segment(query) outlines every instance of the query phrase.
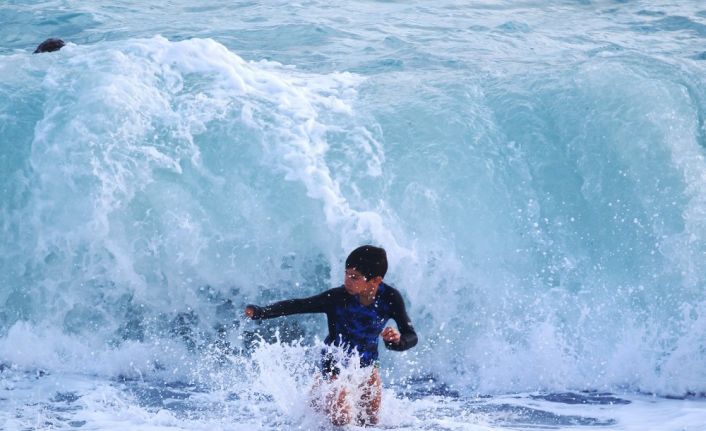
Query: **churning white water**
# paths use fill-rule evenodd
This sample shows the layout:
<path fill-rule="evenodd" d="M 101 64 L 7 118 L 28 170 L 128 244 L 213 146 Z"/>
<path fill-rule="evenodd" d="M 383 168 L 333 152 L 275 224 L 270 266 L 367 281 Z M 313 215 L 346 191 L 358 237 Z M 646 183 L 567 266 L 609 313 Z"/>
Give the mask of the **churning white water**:
<path fill-rule="evenodd" d="M 311 295 L 342 283 L 344 256 L 361 243 L 385 246 L 391 263 L 385 280 L 402 291 L 421 343 L 407 353 L 382 352 L 384 395 L 381 423 L 384 428 L 449 430 L 557 428 L 706 430 L 706 214 L 706 7 L 698 1 L 633 1 L 252 2 L 84 3 L 65 0 L 28 4 L 12 1 L 0 5 L 0 398 L 0 429 L 314 429 L 330 425 L 309 406 L 315 362 L 325 327 L 324 316 L 298 316 L 256 323 L 241 319 L 243 305 Z M 32 55 L 35 46 L 47 37 L 61 37 L 69 43 L 60 52 Z"/>

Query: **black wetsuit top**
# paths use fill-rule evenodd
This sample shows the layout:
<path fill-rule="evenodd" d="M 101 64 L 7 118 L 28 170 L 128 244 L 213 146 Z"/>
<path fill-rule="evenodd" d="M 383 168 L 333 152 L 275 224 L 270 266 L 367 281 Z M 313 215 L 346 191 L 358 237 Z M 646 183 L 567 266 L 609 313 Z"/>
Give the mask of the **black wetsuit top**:
<path fill-rule="evenodd" d="M 399 351 L 407 350 L 417 344 L 417 336 L 407 314 L 400 291 L 381 282 L 374 300 L 370 305 L 362 305 L 357 297 L 346 292 L 343 286 L 331 289 L 309 298 L 286 300 L 263 307 L 249 305 L 254 308 L 253 319 L 264 319 L 300 313 L 326 313 L 329 332 L 323 343 L 345 348 L 350 353 L 356 350 L 360 356 L 360 366 L 373 365 L 378 358 L 378 338 L 390 318 L 394 319 L 401 335 L 399 343 L 384 342 L 388 349 Z"/>

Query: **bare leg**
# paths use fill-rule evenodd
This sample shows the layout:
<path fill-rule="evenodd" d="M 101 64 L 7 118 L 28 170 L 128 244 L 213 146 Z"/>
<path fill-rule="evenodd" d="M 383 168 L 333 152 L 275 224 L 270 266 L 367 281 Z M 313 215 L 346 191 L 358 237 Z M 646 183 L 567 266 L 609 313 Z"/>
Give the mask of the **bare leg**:
<path fill-rule="evenodd" d="M 347 399 L 347 392 L 345 388 L 340 388 L 340 390 L 333 390 L 326 398 L 326 403 L 325 410 L 332 423 L 337 426 L 343 426 L 349 424 L 351 420 L 351 410 L 350 405 Z"/>
<path fill-rule="evenodd" d="M 361 426 L 378 424 L 379 418 L 379 411 L 381 403 L 382 388 L 380 375 L 377 369 L 373 368 L 369 377 L 366 382 L 361 385 L 362 393 L 359 402 L 361 410 L 357 416 L 356 420 L 357 424 Z M 316 401 L 317 397 L 313 396 L 312 397 L 312 407 L 323 410 L 330 419 L 333 425 L 338 426 L 344 426 L 350 423 L 352 419 L 351 414 L 351 408 L 348 391 L 344 388 L 333 389 L 325 397 L 323 406 Z M 319 389 L 324 382 L 318 376 L 312 388 L 312 394 Z M 336 376 L 331 376 L 329 382 L 336 380 Z"/>
<path fill-rule="evenodd" d="M 336 376 L 329 377 L 328 383 L 318 375 L 310 391 L 310 405 L 315 409 L 324 412 L 335 426 L 344 426 L 350 423 L 351 419 L 351 407 L 348 400 L 348 394 L 345 388 L 335 389 L 337 388 L 328 387 L 330 383 L 336 380 Z M 318 392 L 322 390 L 322 385 L 324 390 L 329 391 L 322 400 Z"/>
<path fill-rule="evenodd" d="M 378 423 L 379 419 L 379 411 L 381 403 L 381 399 L 382 391 L 380 375 L 377 369 L 373 368 L 370 377 L 365 385 L 361 399 L 361 406 L 364 411 L 358 417 L 358 425 L 374 425 Z"/>

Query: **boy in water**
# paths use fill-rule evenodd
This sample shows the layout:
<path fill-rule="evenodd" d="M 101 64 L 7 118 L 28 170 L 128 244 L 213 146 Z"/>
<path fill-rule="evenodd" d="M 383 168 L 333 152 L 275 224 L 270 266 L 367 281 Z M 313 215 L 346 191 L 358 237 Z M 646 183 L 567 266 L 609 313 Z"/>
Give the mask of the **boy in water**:
<path fill-rule="evenodd" d="M 360 402 L 365 411 L 365 416 L 361 415 L 356 418 L 359 425 L 376 424 L 381 400 L 381 382 L 378 370 L 378 336 L 382 336 L 387 348 L 396 351 L 407 350 L 417 344 L 417 337 L 406 311 L 403 299 L 399 291 L 383 282 L 383 278 L 387 271 L 387 257 L 384 249 L 368 245 L 357 248 L 346 259 L 344 285 L 308 298 L 287 300 L 264 307 L 249 304 L 245 310 L 246 316 L 253 319 L 264 319 L 300 313 L 326 313 L 329 333 L 323 342 L 327 345 L 339 347 L 349 354 L 359 358 L 361 368 L 369 370 L 369 377 L 366 382 Z M 336 394 L 329 396 L 326 409 L 334 425 L 347 425 L 351 420 L 350 406 L 346 391 L 343 389 Z M 331 352 L 323 349 L 320 367 L 323 379 L 329 381 L 335 380 L 340 371 L 339 365 Z M 394 319 L 399 330 L 384 326 L 390 318 Z"/>

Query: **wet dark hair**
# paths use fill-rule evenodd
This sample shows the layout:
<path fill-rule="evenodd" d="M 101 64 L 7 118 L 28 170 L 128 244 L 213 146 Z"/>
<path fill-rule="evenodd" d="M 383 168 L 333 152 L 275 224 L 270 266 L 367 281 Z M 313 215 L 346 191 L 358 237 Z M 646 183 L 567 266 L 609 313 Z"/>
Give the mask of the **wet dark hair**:
<path fill-rule="evenodd" d="M 353 268 L 369 279 L 379 276 L 382 277 L 386 274 L 388 267 L 387 257 L 384 249 L 370 245 L 364 245 L 353 250 L 347 258 L 345 265 L 346 269 Z"/>

